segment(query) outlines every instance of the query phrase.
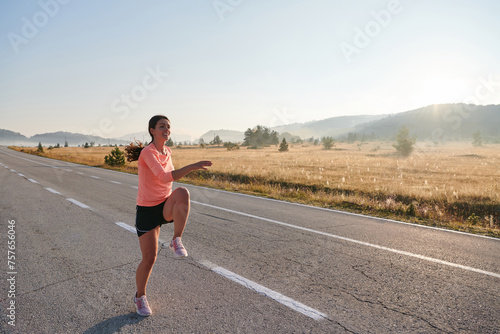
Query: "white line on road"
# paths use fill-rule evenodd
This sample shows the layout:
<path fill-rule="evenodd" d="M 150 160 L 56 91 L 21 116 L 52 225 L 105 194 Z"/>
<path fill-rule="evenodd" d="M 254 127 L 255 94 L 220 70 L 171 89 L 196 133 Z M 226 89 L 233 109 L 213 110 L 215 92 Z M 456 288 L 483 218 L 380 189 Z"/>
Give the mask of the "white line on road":
<path fill-rule="evenodd" d="M 266 287 L 245 278 L 222 267 L 216 265 L 208 261 L 200 260 L 198 263 L 218 274 L 256 292 L 272 299 L 282 304 L 315 320 L 319 320 L 328 319 L 327 315 L 299 302 L 292 299 Z M 123 222 L 115 222 L 115 224 L 135 234 L 136 234 L 136 229 L 129 225 Z M 159 243 L 162 244 L 162 248 L 167 248 L 167 243 L 159 238 Z"/>
<path fill-rule="evenodd" d="M 275 224 L 293 228 L 308 232 L 317 234 L 342 240 L 390 252 L 420 259 L 465 270 L 482 274 L 498 278 L 500 278 L 500 274 L 462 265 L 425 256 L 378 245 L 353 239 L 340 236 L 299 226 L 270 219 L 249 214 L 216 206 L 194 201 L 190 201 L 197 204 L 232 213 L 273 223 Z"/>
<path fill-rule="evenodd" d="M 91 176 L 91 177 L 96 179 L 100 179 L 100 177 L 92 175 Z"/>
<path fill-rule="evenodd" d="M 199 263 L 207 267 L 211 270 L 239 284 L 274 300 L 281 304 L 305 315 L 315 320 L 321 320 L 328 319 L 327 315 L 306 305 L 292 299 L 257 283 L 245 278 L 226 269 L 215 265 L 206 261 L 200 261 Z"/>
<path fill-rule="evenodd" d="M 33 183 L 38 184 L 38 182 L 36 180 L 29 178 L 27 180 Z"/>
<path fill-rule="evenodd" d="M 110 182 L 115 184 L 119 184 L 119 185 L 123 183 L 116 181 L 110 181 Z"/>
<path fill-rule="evenodd" d="M 76 200 L 71 198 L 67 198 L 68 201 L 72 202 L 72 203 L 77 205 L 82 208 L 87 209 L 91 209 L 90 207 Z"/>
<path fill-rule="evenodd" d="M 61 195 L 61 193 L 51 188 L 44 188 L 47 190 L 55 194 L 60 195 Z"/>
<path fill-rule="evenodd" d="M 133 227 L 123 222 L 115 222 L 115 224 L 135 234 L 136 234 L 136 229 Z"/>

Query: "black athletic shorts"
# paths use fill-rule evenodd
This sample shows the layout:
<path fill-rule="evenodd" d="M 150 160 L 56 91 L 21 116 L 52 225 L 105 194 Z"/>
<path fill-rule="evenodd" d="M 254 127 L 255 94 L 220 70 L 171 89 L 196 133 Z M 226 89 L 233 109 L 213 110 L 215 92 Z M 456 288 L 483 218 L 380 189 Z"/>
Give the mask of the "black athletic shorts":
<path fill-rule="evenodd" d="M 138 237 L 139 237 L 148 232 L 161 225 L 174 222 L 172 221 L 165 221 L 163 214 L 163 210 L 166 199 L 165 201 L 155 206 L 149 207 L 136 205 L 136 221 L 135 225 Z"/>

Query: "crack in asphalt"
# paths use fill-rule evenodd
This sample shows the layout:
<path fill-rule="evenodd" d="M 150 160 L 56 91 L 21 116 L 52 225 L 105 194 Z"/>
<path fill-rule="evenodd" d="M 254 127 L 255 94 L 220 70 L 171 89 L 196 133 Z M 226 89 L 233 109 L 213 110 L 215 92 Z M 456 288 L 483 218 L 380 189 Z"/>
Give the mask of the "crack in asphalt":
<path fill-rule="evenodd" d="M 382 301 L 376 301 L 376 302 L 368 300 L 364 300 L 347 291 L 343 288 L 343 292 L 360 302 L 370 304 L 376 306 L 380 306 L 384 309 L 390 311 L 409 317 L 412 317 L 420 320 L 428 324 L 432 328 L 444 333 L 453 333 L 453 331 L 447 331 L 438 327 L 430 322 L 430 321 L 418 315 L 407 312 L 386 306 Z"/>

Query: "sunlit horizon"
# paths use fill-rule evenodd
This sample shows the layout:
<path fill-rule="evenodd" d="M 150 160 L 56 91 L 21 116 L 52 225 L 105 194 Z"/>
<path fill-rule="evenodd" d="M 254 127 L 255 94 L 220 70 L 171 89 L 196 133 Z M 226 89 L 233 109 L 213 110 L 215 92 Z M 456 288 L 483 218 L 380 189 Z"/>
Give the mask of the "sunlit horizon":
<path fill-rule="evenodd" d="M 18 132 L 26 136 L 61 131 L 117 138 L 127 134 L 145 131 L 148 119 L 155 114 L 165 114 L 171 119 L 174 133 L 196 138 L 210 130 L 224 129 L 242 131 L 259 124 L 270 127 L 277 125 L 306 122 L 340 116 L 395 114 L 435 104 L 460 103 L 484 105 L 500 104 L 500 47 L 494 42 L 500 23 L 495 14 L 500 12 L 500 4 L 494 1 L 465 2 L 395 1 L 356 2 L 322 1 L 233 2 L 222 8 L 215 2 L 193 5 L 184 2 L 148 4 L 132 2 L 53 2 L 2 3 L 0 30 L 4 37 L 0 42 L 1 63 L 0 94 L 2 114 L 0 128 Z"/>

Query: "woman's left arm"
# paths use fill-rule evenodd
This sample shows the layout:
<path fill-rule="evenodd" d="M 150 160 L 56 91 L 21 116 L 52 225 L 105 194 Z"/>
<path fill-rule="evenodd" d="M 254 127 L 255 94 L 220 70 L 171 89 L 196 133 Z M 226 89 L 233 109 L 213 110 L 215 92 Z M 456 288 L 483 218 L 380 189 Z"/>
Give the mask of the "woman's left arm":
<path fill-rule="evenodd" d="M 188 174 L 189 172 L 197 170 L 207 170 L 206 166 L 207 167 L 208 167 L 212 165 L 212 161 L 199 161 L 199 162 L 192 164 L 176 170 L 171 171 L 174 181 L 176 181 L 182 178 Z"/>

